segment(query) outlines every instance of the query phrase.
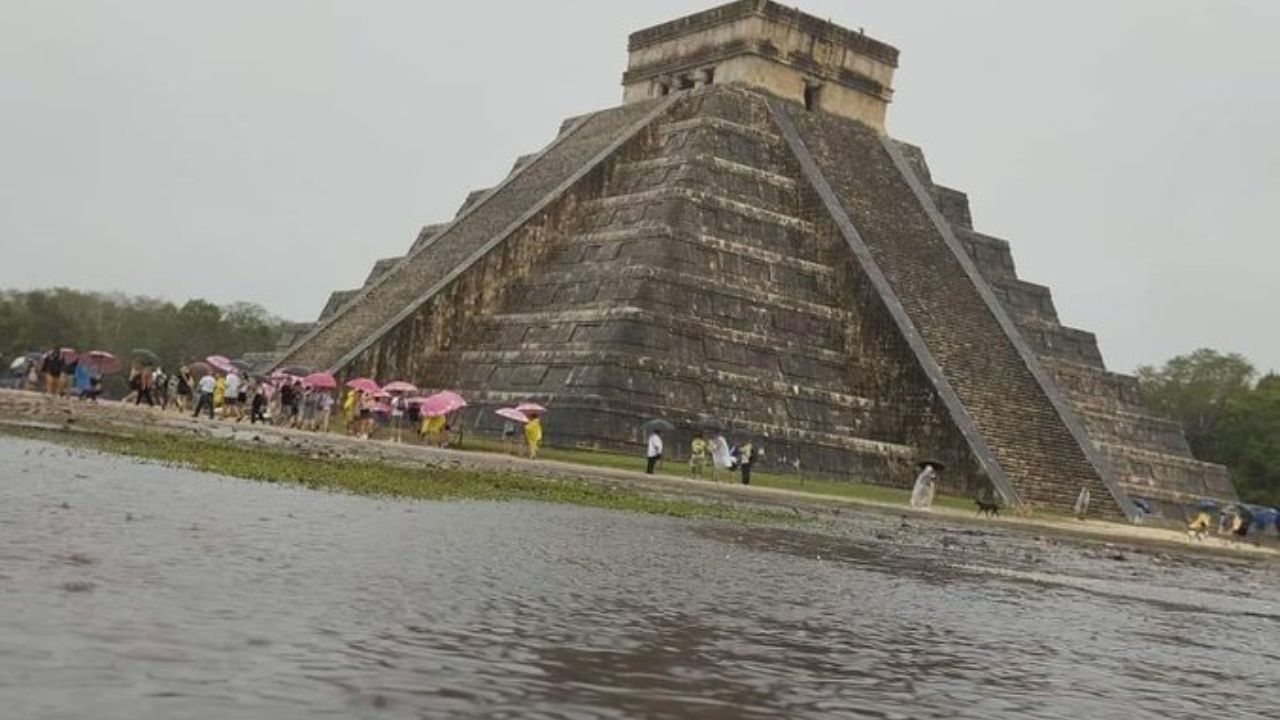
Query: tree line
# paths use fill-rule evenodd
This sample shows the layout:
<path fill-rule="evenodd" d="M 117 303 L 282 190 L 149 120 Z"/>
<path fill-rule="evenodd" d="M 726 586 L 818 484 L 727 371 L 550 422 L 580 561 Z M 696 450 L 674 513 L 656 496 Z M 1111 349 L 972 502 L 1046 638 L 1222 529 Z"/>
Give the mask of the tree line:
<path fill-rule="evenodd" d="M 1243 501 L 1280 507 L 1280 375 L 1273 373 L 1261 375 L 1247 359 L 1238 354 L 1202 349 L 1171 359 L 1161 367 L 1143 366 L 1137 371 L 1146 403 L 1152 410 L 1181 422 L 1193 453 L 1198 459 L 1227 466 Z"/>
<path fill-rule="evenodd" d="M 13 359 L 30 351 L 44 351 L 54 347 L 72 347 L 82 351 L 105 350 L 117 355 L 127 365 L 134 350 L 145 349 L 156 353 L 170 369 L 217 353 L 234 358 L 248 352 L 268 351 L 275 347 L 283 322 L 260 306 L 248 303 L 236 303 L 222 307 L 198 298 L 181 304 L 144 297 L 86 292 L 62 288 L 28 291 L 0 291 L 0 352 L 6 368 Z"/>

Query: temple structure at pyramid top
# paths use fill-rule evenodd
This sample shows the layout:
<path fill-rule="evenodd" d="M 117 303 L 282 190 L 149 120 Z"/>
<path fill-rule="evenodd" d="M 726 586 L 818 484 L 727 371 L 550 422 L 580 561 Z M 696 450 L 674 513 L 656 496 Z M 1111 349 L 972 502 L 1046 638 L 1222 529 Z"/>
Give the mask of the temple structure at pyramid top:
<path fill-rule="evenodd" d="M 1204 497 L 1236 499 L 1224 468 L 1193 459 L 1180 426 L 1145 409 L 1134 378 L 1107 370 L 1094 334 L 1064 324 L 1048 288 L 1019 278 L 1010 243 L 975 230 L 966 194 L 934 182 L 922 149 L 892 138 L 884 128 L 898 51 L 882 42 L 771 2 L 744 0 L 638 32 L 631 37 L 623 105 L 567 119 L 547 146 L 516 159 L 507 175 L 492 187 L 470 191 L 453 219 L 424 226 L 401 257 L 378 259 L 363 286 L 333 293 L 316 323 L 289 340 L 274 363 L 457 390 L 472 402 L 454 424 L 470 433 L 500 433 L 499 407 L 534 399 L 549 408 L 545 434 L 552 445 L 635 450 L 644 420 L 666 418 L 680 429 L 667 440 L 668 456 L 681 456 L 694 433 L 718 433 L 765 447 L 765 465 L 774 470 L 907 487 L 922 457 L 947 463 L 946 487 L 954 492 L 995 495 L 1012 507 L 1068 511 L 1086 489 L 1097 512 L 1118 517 L 1175 516 Z"/>
<path fill-rule="evenodd" d="M 859 120 L 883 132 L 887 107 L 892 99 L 892 82 L 898 59 L 898 50 L 866 35 L 767 0 L 742 0 L 636 32 L 629 37 L 629 65 L 624 76 L 624 102 L 631 103 L 716 83 L 754 88 L 813 110 Z"/>

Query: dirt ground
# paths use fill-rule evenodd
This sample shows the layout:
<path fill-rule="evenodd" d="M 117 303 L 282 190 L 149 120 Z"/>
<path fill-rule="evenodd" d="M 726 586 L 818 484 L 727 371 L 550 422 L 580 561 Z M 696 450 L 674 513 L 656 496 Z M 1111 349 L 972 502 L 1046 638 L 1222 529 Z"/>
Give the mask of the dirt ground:
<path fill-rule="evenodd" d="M 469 468 L 549 478 L 567 478 L 634 489 L 665 496 L 788 510 L 817 521 L 835 534 L 852 539 L 932 549 L 961 558 L 975 553 L 990 561 L 996 554 L 1024 560 L 1067 545 L 1084 557 L 1121 558 L 1136 553 L 1155 559 L 1176 557 L 1196 564 L 1247 561 L 1280 564 L 1280 553 L 1273 546 L 1239 543 L 1215 537 L 1193 542 L 1184 532 L 1157 527 L 1034 516 L 977 517 L 972 513 L 945 507 L 921 512 L 905 506 L 771 488 L 724 484 L 544 460 L 535 461 L 498 454 L 460 451 L 381 441 L 363 441 L 336 434 L 320 434 L 281 428 L 196 419 L 188 415 L 111 402 L 94 404 L 19 391 L 0 390 L 0 426 L 74 432 L 127 434 L 134 429 L 285 448 L 310 457 L 346 458 L 445 468 Z"/>

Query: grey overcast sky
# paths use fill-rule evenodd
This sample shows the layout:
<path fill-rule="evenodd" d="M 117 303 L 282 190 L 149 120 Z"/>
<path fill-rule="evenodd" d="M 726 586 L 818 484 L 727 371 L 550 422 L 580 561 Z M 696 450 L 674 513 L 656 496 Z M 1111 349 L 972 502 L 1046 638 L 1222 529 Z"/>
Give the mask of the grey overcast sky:
<path fill-rule="evenodd" d="M 0 5 L 0 287 L 68 286 L 169 298 L 254 301 L 289 319 L 313 319 L 332 289 L 358 286 L 376 258 L 404 253 L 422 224 L 450 218 L 469 189 L 487 187 L 504 176 L 514 158 L 548 143 L 563 117 L 618 104 L 628 32 L 711 6 L 711 0 L 471 2 L 440 3 L 417 0 L 4 0 Z M 1263 368 L 1280 368 L 1276 278 L 1280 265 L 1280 2 L 1270 0 L 1080 0 L 1052 3 L 1021 0 L 804 0 L 802 10 L 866 31 L 903 51 L 888 128 L 895 137 L 922 145 L 938 181 L 969 192 L 978 229 L 1011 240 L 1022 277 L 1051 286 L 1065 323 L 1097 332 L 1110 366 L 1123 371 L 1202 346 L 1243 352 Z"/>

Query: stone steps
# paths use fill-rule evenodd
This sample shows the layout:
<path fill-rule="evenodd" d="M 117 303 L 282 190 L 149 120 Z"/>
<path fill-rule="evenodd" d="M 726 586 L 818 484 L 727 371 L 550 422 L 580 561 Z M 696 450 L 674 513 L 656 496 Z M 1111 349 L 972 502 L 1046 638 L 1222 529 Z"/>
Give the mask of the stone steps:
<path fill-rule="evenodd" d="M 1100 442 L 1099 444 L 1120 480 L 1132 494 L 1141 497 L 1190 504 L 1206 496 L 1229 502 L 1239 500 L 1226 468 L 1179 455 L 1141 449 L 1130 446 Z"/>
<path fill-rule="evenodd" d="M 708 341 L 736 345 L 748 351 L 774 351 L 796 363 L 807 361 L 832 366 L 846 366 L 849 360 L 846 351 L 822 347 L 807 336 L 791 339 L 784 335 L 757 333 L 719 326 L 703 328 L 699 316 L 686 312 L 666 314 L 631 306 L 605 303 L 573 310 L 540 312 L 532 311 L 498 313 L 482 319 L 476 342 L 482 345 L 505 346 L 521 346 L 526 343 L 590 342 L 614 342 L 615 337 L 653 353 L 665 350 L 676 343 L 661 334 L 684 334 L 695 330 L 704 344 Z M 616 332 L 614 326 L 625 324 L 645 327 L 644 331 Z"/>
<path fill-rule="evenodd" d="M 1138 413 L 1104 410 L 1077 403 L 1075 407 L 1089 428 L 1090 434 L 1097 442 L 1124 445 L 1144 450 L 1169 453 L 1185 457 L 1191 457 L 1191 453 L 1180 424 L 1146 413 Z"/>
<path fill-rule="evenodd" d="M 577 233 L 565 241 L 566 250 L 556 260 L 561 263 L 604 261 L 627 255 L 621 249 L 631 243 L 659 238 L 676 241 L 721 258 L 733 258 L 744 262 L 757 263 L 798 273 L 808 277 L 823 277 L 834 281 L 838 273 L 832 265 L 777 251 L 759 244 L 747 242 L 745 238 L 730 239 L 709 234 L 680 231 L 665 222 L 609 231 Z M 686 258 L 688 265 L 718 270 L 709 260 L 700 262 Z M 740 271 L 721 260 L 720 264 L 733 275 L 741 275 Z M 787 279 L 788 286 L 794 281 Z"/>
<path fill-rule="evenodd" d="M 678 187 L 710 194 L 759 209 L 784 214 L 795 215 L 798 205 L 795 181 L 788 177 L 737 162 L 723 159 L 709 153 L 694 153 L 666 156 L 619 165 L 609 183 L 609 194 L 614 195 L 625 195 L 644 192 L 657 188 Z"/>
<path fill-rule="evenodd" d="M 857 233 L 847 238 L 881 275 L 883 292 L 892 292 L 900 323 L 910 323 L 919 334 L 927 367 L 956 394 L 953 409 L 974 425 L 982 444 L 974 444 L 975 454 L 1003 476 L 1022 500 L 1067 511 L 1080 487 L 1089 487 L 1097 503 L 1113 516 L 1130 510 L 1124 497 L 1109 501 L 1117 489 L 1099 466 L 1101 460 L 1082 427 L 1074 425 L 1065 402 L 1059 403 L 1029 365 L 1035 358 L 1011 326 L 1002 325 L 993 306 L 999 300 L 983 295 L 983 279 L 971 277 L 962 249 L 949 245 L 949 227 L 939 227 L 928 211 L 926 190 L 911 185 L 916 181 L 872 128 L 775 102 L 780 128 L 807 169 L 815 189 L 831 187 L 824 204 L 836 217 L 848 219 Z"/>
<path fill-rule="evenodd" d="M 500 240 L 560 195 L 561 186 L 584 176 L 609 150 L 639 131 L 652 115 L 669 107 L 674 100 L 662 102 L 639 103 L 594 114 L 559 137 L 538 156 L 508 178 L 494 191 L 369 287 L 339 312 L 319 325 L 283 357 L 280 362 L 335 370 L 364 350 L 461 273 L 494 242 Z"/>

